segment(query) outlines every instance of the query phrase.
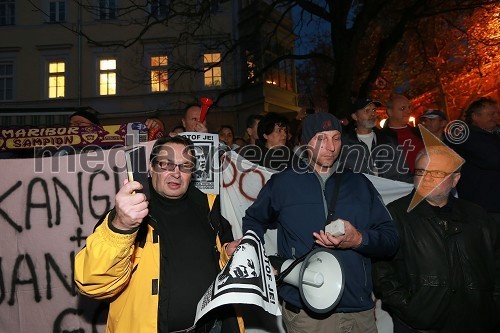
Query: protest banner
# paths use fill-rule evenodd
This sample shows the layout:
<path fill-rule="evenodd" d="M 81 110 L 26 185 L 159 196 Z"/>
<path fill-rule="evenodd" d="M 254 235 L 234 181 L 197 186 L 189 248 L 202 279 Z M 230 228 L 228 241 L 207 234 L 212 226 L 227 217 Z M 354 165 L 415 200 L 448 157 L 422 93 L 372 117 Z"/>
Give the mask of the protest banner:
<path fill-rule="evenodd" d="M 106 312 L 105 303 L 94 302 L 79 295 L 73 280 L 73 264 L 75 255 L 85 244 L 85 239 L 92 231 L 99 217 L 114 206 L 114 197 L 126 175 L 123 148 L 107 150 L 97 150 L 91 153 L 49 158 L 2 160 L 0 180 L 0 232 L 2 239 L 0 244 L 0 325 L 5 332 L 57 332 L 82 330 L 88 332 L 103 332 Z M 152 142 L 147 145 L 149 150 Z"/>
<path fill-rule="evenodd" d="M 259 239 L 254 232 L 249 231 L 243 238 L 233 255 L 214 281 L 198 304 L 195 323 L 211 310 L 221 305 L 234 304 L 251 304 L 259 306 L 272 315 L 276 316 L 281 315 L 280 309 L 278 303 L 277 289 L 272 267 L 269 260 L 265 254 L 263 247 Z"/>
<path fill-rule="evenodd" d="M 114 147 L 134 144 L 156 140 L 164 135 L 162 130 L 149 131 L 143 123 L 136 122 L 119 125 L 109 125 L 101 126 L 99 125 L 87 126 L 35 128 L 9 127 L 0 127 L 0 151 L 13 150 L 22 150 L 38 148 L 50 146 L 55 147 L 71 146 L 76 147 L 85 147 L 90 145 L 100 147 Z"/>
<path fill-rule="evenodd" d="M 190 132 L 185 132 L 178 134 L 189 138 L 195 145 L 196 165 L 196 169 L 192 177 L 192 181 L 198 189 L 202 190 L 204 193 L 219 194 L 220 171 L 219 164 L 219 138 L 217 134 Z"/>

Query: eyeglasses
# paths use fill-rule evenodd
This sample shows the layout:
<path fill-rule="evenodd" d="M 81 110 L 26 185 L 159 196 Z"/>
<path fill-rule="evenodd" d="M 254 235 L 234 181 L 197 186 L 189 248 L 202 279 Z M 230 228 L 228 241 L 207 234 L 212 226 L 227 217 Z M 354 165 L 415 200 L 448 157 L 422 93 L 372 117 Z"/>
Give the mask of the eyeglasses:
<path fill-rule="evenodd" d="M 434 178 L 444 178 L 450 174 L 452 174 L 447 172 L 438 170 L 431 170 L 419 169 L 415 169 L 415 175 L 418 176 L 426 176 L 424 175 L 429 174 Z M 452 173 L 454 173 L 458 173 L 458 171 L 456 171 Z"/>
<path fill-rule="evenodd" d="M 180 172 L 186 173 L 190 173 L 194 171 L 195 165 L 192 163 L 187 162 L 185 163 L 177 164 L 167 160 L 159 160 L 161 161 L 156 161 L 155 165 L 157 166 L 156 171 L 158 172 L 162 172 L 167 171 L 172 172 L 178 167 Z M 159 168 L 160 170 L 157 169 Z"/>

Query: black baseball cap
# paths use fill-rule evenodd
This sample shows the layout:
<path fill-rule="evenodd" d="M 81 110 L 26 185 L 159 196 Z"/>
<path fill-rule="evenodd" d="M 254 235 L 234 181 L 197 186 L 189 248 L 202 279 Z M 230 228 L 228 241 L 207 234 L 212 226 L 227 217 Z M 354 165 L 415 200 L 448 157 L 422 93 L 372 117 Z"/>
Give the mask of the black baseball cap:
<path fill-rule="evenodd" d="M 383 106 L 382 105 L 382 103 L 378 101 L 370 99 L 371 98 L 358 98 L 352 105 L 351 109 L 351 113 L 355 113 L 355 112 L 364 108 L 368 105 L 372 103 L 377 107 Z"/>

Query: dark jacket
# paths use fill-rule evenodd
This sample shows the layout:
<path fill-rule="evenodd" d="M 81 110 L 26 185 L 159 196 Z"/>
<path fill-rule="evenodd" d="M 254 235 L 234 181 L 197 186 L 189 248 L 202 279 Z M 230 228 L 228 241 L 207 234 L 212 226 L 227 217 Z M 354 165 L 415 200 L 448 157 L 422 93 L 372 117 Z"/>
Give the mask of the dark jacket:
<path fill-rule="evenodd" d="M 401 242 L 400 248 L 394 258 L 375 262 L 373 273 L 375 295 L 382 300 L 383 308 L 414 329 L 444 332 L 492 332 L 492 322 L 499 317 L 494 298 L 498 302 L 500 295 L 500 254 L 498 228 L 486 212 L 478 206 L 463 200 L 450 197 L 448 206 L 449 213 L 447 218 L 439 217 L 437 211 L 424 200 L 408 213 L 407 212 L 413 193 L 389 204 L 388 209 L 397 223 Z"/>
<path fill-rule="evenodd" d="M 312 169 L 302 166 L 301 171 L 295 166 L 273 175 L 260 192 L 255 202 L 247 210 L 243 222 L 243 231 L 252 230 L 262 239 L 266 229 L 277 228 L 277 240 L 278 254 L 286 259 L 297 258 L 305 254 L 315 247 L 313 233 L 325 229 L 327 206 L 331 201 L 336 178 L 335 174 L 328 178 L 324 188 L 318 175 Z M 363 239 L 362 244 L 356 249 L 334 251 L 342 266 L 346 282 L 342 298 L 334 311 L 339 312 L 358 312 L 373 308 L 371 272 L 371 257 L 380 257 L 393 255 L 397 249 L 399 241 L 395 226 L 378 193 L 369 180 L 363 175 L 345 171 L 342 177 L 334 218 L 341 218 L 348 221 L 361 232 Z M 304 308 L 297 288 L 285 283 L 279 290 L 280 296 L 286 301 L 298 307 Z"/>
<path fill-rule="evenodd" d="M 468 137 L 464 142 L 458 143 L 445 142 L 466 160 L 462 168 L 460 181 L 457 187 L 458 193 L 460 197 L 475 203 L 481 206 L 487 211 L 491 213 L 500 213 L 500 135 L 496 133 L 491 133 L 483 130 L 473 125 L 469 125 Z"/>
<path fill-rule="evenodd" d="M 358 138 L 355 130 L 347 131 L 343 133 L 342 140 L 342 151 L 339 159 L 343 167 L 351 170 L 356 173 L 364 173 L 398 181 L 412 182 L 413 178 L 405 164 L 403 151 L 398 148 L 397 139 L 391 136 L 387 136 L 378 129 L 374 127 L 373 131 L 375 135 L 375 142 L 370 151 L 365 143 Z"/>

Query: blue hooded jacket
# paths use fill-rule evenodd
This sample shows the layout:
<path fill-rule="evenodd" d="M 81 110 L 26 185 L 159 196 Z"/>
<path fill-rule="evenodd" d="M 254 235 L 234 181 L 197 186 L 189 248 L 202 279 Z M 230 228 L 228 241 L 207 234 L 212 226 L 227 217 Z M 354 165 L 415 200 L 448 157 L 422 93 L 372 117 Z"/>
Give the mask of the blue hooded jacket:
<path fill-rule="evenodd" d="M 263 240 L 263 236 L 267 229 L 277 228 L 277 246 L 279 255 L 287 259 L 299 258 L 315 247 L 313 233 L 325 229 L 328 209 L 331 203 L 335 182 L 337 178 L 335 173 L 328 178 L 324 185 L 318 174 L 311 168 L 298 169 L 295 164 L 284 171 L 273 175 L 260 192 L 255 202 L 247 210 L 243 222 L 243 231 L 252 230 Z M 349 221 L 362 235 L 362 244 L 355 249 L 337 249 L 333 251 L 343 267 L 345 282 L 344 293 L 334 312 L 358 312 L 373 308 L 371 270 L 371 258 L 393 256 L 399 247 L 399 238 L 396 226 L 377 191 L 369 180 L 361 174 L 344 171 L 341 178 L 341 184 L 333 219 L 339 218 Z M 300 297 L 298 288 L 285 283 L 279 290 L 280 297 L 289 303 L 301 308 L 306 308 Z"/>

